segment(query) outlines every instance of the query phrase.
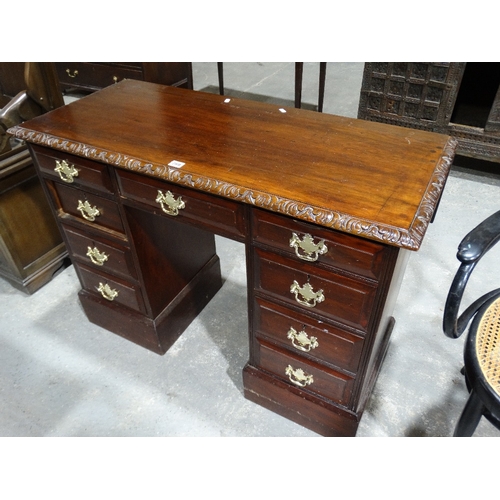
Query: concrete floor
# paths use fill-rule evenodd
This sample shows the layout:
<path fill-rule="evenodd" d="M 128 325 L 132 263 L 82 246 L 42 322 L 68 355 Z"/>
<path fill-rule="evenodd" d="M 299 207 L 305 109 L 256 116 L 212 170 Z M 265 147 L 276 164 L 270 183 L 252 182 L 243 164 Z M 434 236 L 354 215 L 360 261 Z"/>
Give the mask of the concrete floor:
<path fill-rule="evenodd" d="M 91 324 L 86 320 L 77 298 L 79 285 L 71 266 L 32 296 L 27 296 L 0 279 L 0 436 L 260 436 L 315 437 L 314 433 L 243 398 L 241 371 L 248 358 L 247 335 L 245 258 L 243 245 L 223 238 L 216 238 L 225 283 L 222 289 L 171 349 L 161 357 Z M 457 266 L 455 255 L 458 243 L 469 230 L 499 208 L 500 176 L 488 176 L 453 168 L 435 222 L 430 227 L 421 250 L 411 256 L 394 314 L 396 323 L 387 357 L 358 431 L 358 437 L 450 436 L 468 394 L 461 373 L 463 340 L 446 339 L 441 329 L 443 307 L 448 289 Z M 228 94 L 293 105 L 294 63 L 225 63 L 225 84 Z M 324 112 L 356 117 L 363 63 L 329 63 L 327 75 Z M 490 264 L 499 264 L 500 246 L 491 251 L 477 270 L 476 278 L 470 287 L 470 296 L 498 287 L 498 266 L 493 273 L 489 271 Z M 216 63 L 194 63 L 195 90 L 218 92 Z M 304 73 L 303 106 L 312 108 L 317 101 L 318 63 L 306 63 Z M 483 420 L 474 436 L 499 436 L 500 432 Z"/>

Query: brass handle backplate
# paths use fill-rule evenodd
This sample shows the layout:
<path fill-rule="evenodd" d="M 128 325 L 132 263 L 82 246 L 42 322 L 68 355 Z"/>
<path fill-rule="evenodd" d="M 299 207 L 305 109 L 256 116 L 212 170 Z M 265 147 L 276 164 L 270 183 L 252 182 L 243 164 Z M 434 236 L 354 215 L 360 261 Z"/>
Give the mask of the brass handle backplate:
<path fill-rule="evenodd" d="M 97 247 L 92 248 L 88 247 L 87 255 L 94 264 L 101 266 L 107 261 L 109 256 L 105 253 L 98 250 Z"/>
<path fill-rule="evenodd" d="M 94 221 L 96 217 L 100 216 L 100 211 L 98 210 L 96 206 L 92 207 L 86 199 L 85 203 L 80 200 L 78 200 L 78 204 L 77 208 L 85 219 L 90 221 Z"/>
<path fill-rule="evenodd" d="M 290 365 L 288 365 L 285 370 L 285 374 L 288 376 L 290 381 L 294 384 L 301 387 L 306 387 L 307 385 L 311 385 L 314 381 L 313 376 L 304 372 L 301 368 L 295 369 Z"/>
<path fill-rule="evenodd" d="M 100 282 L 98 287 L 97 288 L 97 289 L 106 300 L 113 301 L 118 295 L 118 291 L 114 289 L 111 288 L 108 284 L 104 284 Z"/>
<path fill-rule="evenodd" d="M 305 234 L 301 240 L 299 236 L 295 233 L 292 233 L 292 237 L 289 243 L 290 247 L 294 248 L 297 256 L 301 259 L 306 261 L 313 262 L 317 261 L 319 255 L 323 255 L 327 253 L 328 249 L 323 239 L 318 242 L 319 243 L 314 243 L 314 238 L 309 234 Z"/>
<path fill-rule="evenodd" d="M 290 288 L 290 292 L 295 295 L 295 298 L 298 303 L 307 307 L 313 308 L 319 303 L 325 300 L 322 289 L 320 289 L 316 292 L 314 292 L 312 286 L 307 282 L 302 288 L 295 279 Z"/>
<path fill-rule="evenodd" d="M 160 190 L 158 190 L 158 194 L 155 201 L 160 204 L 163 211 L 168 215 L 177 216 L 180 210 L 185 208 L 185 203 L 180 196 L 176 200 L 173 195 L 169 190 L 165 194 Z"/>
<path fill-rule="evenodd" d="M 59 175 L 61 179 L 65 182 L 70 183 L 74 183 L 74 177 L 78 177 L 79 173 L 77 169 L 72 165 L 68 164 L 65 159 L 61 161 L 56 160 L 56 166 L 54 169 Z"/>
<path fill-rule="evenodd" d="M 297 332 L 292 326 L 287 334 L 287 338 L 291 340 L 292 345 L 297 349 L 306 352 L 308 352 L 318 347 L 319 345 L 316 337 L 312 336 L 309 338 L 308 334 L 304 330 Z"/>

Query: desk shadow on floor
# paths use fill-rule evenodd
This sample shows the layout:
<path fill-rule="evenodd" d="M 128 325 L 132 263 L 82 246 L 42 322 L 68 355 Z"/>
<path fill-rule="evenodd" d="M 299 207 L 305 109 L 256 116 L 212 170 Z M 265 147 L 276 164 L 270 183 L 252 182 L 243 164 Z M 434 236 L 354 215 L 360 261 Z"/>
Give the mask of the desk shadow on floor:
<path fill-rule="evenodd" d="M 225 88 L 223 98 L 237 98 L 261 102 L 278 105 L 278 106 L 291 108 L 295 107 L 294 101 L 289 99 L 282 99 L 274 96 L 270 96 L 235 90 L 233 89 Z M 201 92 L 205 92 L 213 94 L 219 94 L 219 89 L 215 86 L 210 85 L 199 90 Z M 316 104 L 302 102 L 301 109 L 313 111 L 317 111 L 318 108 Z"/>

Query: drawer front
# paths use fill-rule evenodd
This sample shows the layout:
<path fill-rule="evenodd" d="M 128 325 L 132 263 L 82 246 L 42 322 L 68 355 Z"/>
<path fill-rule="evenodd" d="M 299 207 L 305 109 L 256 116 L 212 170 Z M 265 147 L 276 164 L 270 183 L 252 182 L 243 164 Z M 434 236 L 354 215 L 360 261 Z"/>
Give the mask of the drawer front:
<path fill-rule="evenodd" d="M 113 194 L 113 187 L 107 166 L 103 164 L 58 151 L 48 149 L 37 146 L 32 146 L 33 151 L 36 153 L 36 159 L 41 172 L 47 177 L 58 180 L 66 184 L 76 187 L 88 187 L 98 191 Z"/>
<path fill-rule="evenodd" d="M 360 337 L 341 330 L 323 322 L 319 322 L 305 315 L 296 314 L 284 307 L 271 303 L 260 298 L 256 298 L 254 327 L 258 336 L 265 336 L 281 346 L 290 350 L 300 355 L 304 355 L 320 363 L 326 362 L 340 369 L 349 371 L 355 374 L 358 368 L 364 340 Z"/>
<path fill-rule="evenodd" d="M 74 216 L 83 221 L 85 221 L 98 227 L 105 227 L 123 233 L 124 230 L 119 210 L 116 203 L 108 199 L 77 189 L 57 183 L 52 183 L 57 195 L 59 207 L 66 213 Z"/>
<path fill-rule="evenodd" d="M 63 62 L 56 64 L 59 80 L 63 85 L 71 87 L 82 87 L 94 89 L 102 88 L 115 83 L 126 78 L 142 80 L 143 76 L 142 69 L 138 68 L 101 64 L 91 63 Z"/>
<path fill-rule="evenodd" d="M 204 228 L 214 233 L 243 240 L 245 235 L 245 222 L 243 205 L 233 201 L 181 187 L 144 176 L 138 176 L 129 172 L 117 170 L 117 174 L 121 193 L 125 197 L 148 205 L 154 209 L 154 213 L 170 217 L 174 217 L 180 221 L 191 221 Z M 158 201 L 160 191 L 162 196 L 162 202 Z"/>
<path fill-rule="evenodd" d="M 315 313 L 352 326 L 364 332 L 367 330 L 377 289 L 371 284 L 313 268 L 309 265 L 303 265 L 297 268 L 297 263 L 292 260 L 258 249 L 254 249 L 256 276 L 255 289 L 261 291 L 287 303 L 301 308 L 304 312 Z"/>
<path fill-rule="evenodd" d="M 139 287 L 135 285 L 103 273 L 97 273 L 83 265 L 75 264 L 82 283 L 82 287 L 86 290 L 96 295 L 104 298 L 111 303 L 117 303 L 143 313 L 144 311 L 141 292 Z"/>
<path fill-rule="evenodd" d="M 137 277 L 130 250 L 126 247 L 101 237 L 95 237 L 89 233 L 84 234 L 72 227 L 63 225 L 63 229 L 69 243 L 71 255 L 78 259 L 90 267 L 98 271 L 100 270 L 107 273 L 117 274 L 125 278 L 129 277 L 136 279 Z"/>
<path fill-rule="evenodd" d="M 318 366 L 312 363 L 308 363 L 303 359 L 289 355 L 288 353 L 265 343 L 259 343 L 258 348 L 258 354 L 259 364 L 261 368 L 272 373 L 281 379 L 295 386 L 297 386 L 325 397 L 342 405 L 347 406 L 349 402 L 353 385 L 353 379 L 345 375 Z"/>
<path fill-rule="evenodd" d="M 299 261 L 314 262 L 378 280 L 382 273 L 383 255 L 386 246 L 350 235 L 281 216 L 261 210 L 254 210 L 252 221 L 253 242 L 264 244 L 288 253 Z"/>

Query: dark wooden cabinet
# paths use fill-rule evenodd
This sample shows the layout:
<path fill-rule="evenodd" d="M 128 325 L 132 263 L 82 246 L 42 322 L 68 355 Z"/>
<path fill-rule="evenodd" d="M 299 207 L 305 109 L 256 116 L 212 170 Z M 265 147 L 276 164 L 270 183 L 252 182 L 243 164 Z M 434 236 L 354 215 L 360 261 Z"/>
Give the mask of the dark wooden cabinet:
<path fill-rule="evenodd" d="M 418 250 L 440 196 L 451 164 L 455 142 L 446 136 L 418 131 L 409 145 L 401 128 L 276 106 L 129 80 L 72 103 L 56 113 L 12 129 L 13 134 L 28 141 L 81 283 L 80 299 L 89 320 L 157 353 L 163 354 L 222 286 L 214 234 L 230 238 L 246 244 L 250 357 L 243 371 L 245 397 L 324 435 L 354 436 L 386 352 L 394 322 L 392 312 L 410 250 Z M 412 162 L 404 179 L 396 173 L 403 157 Z M 107 110 L 105 119 L 98 116 L 104 106 Z"/>
<path fill-rule="evenodd" d="M 358 118 L 394 124 L 402 126 L 444 133 L 454 136 L 458 141 L 457 154 L 496 162 L 500 162 L 500 63 L 467 63 L 457 62 L 435 63 L 404 63 L 374 62 L 365 64 L 358 114 Z"/>
<path fill-rule="evenodd" d="M 22 62 L 0 64 L 0 276 L 16 288 L 28 294 L 35 292 L 68 264 L 67 252 L 50 206 L 47 201 L 26 144 L 11 140 L 4 130 L 13 124 L 43 112 L 35 101 L 43 98 L 47 108 L 59 100 L 62 105 L 62 96 L 58 90 L 50 85 L 50 72 L 44 63 L 40 63 L 35 69 L 32 62 L 29 68 Z"/>
<path fill-rule="evenodd" d="M 50 206 L 45 196 L 31 157 L 26 146 L 22 146 L 0 155 L 0 276 L 21 291 L 31 294 L 52 279 L 54 275 L 69 263 L 65 261 L 67 252 Z"/>
<path fill-rule="evenodd" d="M 185 88 L 189 87 L 191 67 L 189 62 L 129 62 L 115 63 L 77 62 L 56 62 L 56 66 L 61 88 L 65 91 L 76 90 L 86 92 L 93 92 L 126 79 L 140 80 L 172 86 L 177 86 Z"/>

